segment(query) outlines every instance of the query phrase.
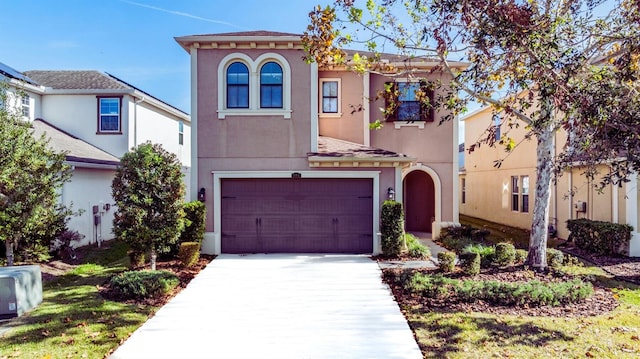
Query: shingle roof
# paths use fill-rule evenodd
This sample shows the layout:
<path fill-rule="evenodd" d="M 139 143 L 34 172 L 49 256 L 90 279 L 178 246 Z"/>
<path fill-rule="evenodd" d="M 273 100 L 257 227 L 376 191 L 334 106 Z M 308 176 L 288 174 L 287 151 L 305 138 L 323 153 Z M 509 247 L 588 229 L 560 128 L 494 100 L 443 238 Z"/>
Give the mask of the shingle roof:
<path fill-rule="evenodd" d="M 49 147 L 56 152 L 67 152 L 66 159 L 70 161 L 98 164 L 118 165 L 120 160 L 116 157 L 66 132 L 56 127 L 41 119 L 36 119 L 33 123 L 34 135 L 39 137 L 44 134 L 49 140 Z"/>
<path fill-rule="evenodd" d="M 301 34 L 289 33 L 280 32 L 263 30 L 258 30 L 254 31 L 233 32 L 221 33 L 208 34 L 196 35 L 193 36 L 227 36 L 231 37 L 258 36 L 267 36 L 271 37 L 286 36 L 288 37 L 293 36 L 302 36 Z"/>
<path fill-rule="evenodd" d="M 49 71 L 34 70 L 23 72 L 28 76 L 44 86 L 55 89 L 76 90 L 104 90 L 108 89 L 117 90 L 126 90 L 131 88 L 101 72 L 92 70 L 83 71 L 69 70 L 59 70 Z"/>
<path fill-rule="evenodd" d="M 324 157 L 331 158 L 343 158 L 366 159 L 394 159 L 402 161 L 412 161 L 413 159 L 403 154 L 381 149 L 370 147 L 347 141 L 324 136 L 318 136 L 318 152 L 314 152 L 308 153 L 308 156 Z"/>

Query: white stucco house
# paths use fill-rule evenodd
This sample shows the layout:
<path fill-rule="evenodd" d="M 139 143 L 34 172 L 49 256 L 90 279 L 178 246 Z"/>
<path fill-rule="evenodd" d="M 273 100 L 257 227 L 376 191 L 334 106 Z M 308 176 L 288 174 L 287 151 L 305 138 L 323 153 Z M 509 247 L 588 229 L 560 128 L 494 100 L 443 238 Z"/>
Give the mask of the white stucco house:
<path fill-rule="evenodd" d="M 34 125 L 35 135 L 43 133 L 50 138 L 50 144 L 54 149 L 67 152 L 67 161 L 73 168 L 72 179 L 63 187 L 60 200 L 67 205 L 73 203 L 73 211 L 81 210 L 82 214 L 69 220 L 69 228 L 86 236 L 79 245 L 98 243 L 112 238 L 113 202 L 111 195 L 111 184 L 121 156 L 137 145 L 148 141 L 161 144 L 166 150 L 175 154 L 181 162 L 189 194 L 191 159 L 190 115 L 114 76 L 97 71 L 31 71 L 19 72 L 0 62 L 0 80 L 8 84 L 6 102 L 2 105 L 11 107 Z"/>

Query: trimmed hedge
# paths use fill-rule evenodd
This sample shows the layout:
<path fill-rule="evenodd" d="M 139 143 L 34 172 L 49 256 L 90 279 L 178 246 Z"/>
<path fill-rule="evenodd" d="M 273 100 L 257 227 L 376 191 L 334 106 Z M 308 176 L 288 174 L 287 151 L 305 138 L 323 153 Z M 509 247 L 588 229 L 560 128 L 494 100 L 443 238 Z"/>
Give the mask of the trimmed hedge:
<path fill-rule="evenodd" d="M 205 204 L 199 201 L 194 201 L 185 203 L 183 207 L 185 215 L 185 225 L 180 235 L 179 243 L 188 242 L 193 242 L 202 243 L 204 238 L 206 210 Z"/>
<path fill-rule="evenodd" d="M 182 242 L 180 246 L 178 257 L 184 267 L 190 267 L 196 264 L 200 257 L 200 243 L 196 242 Z"/>
<path fill-rule="evenodd" d="M 528 256 L 528 251 L 523 249 L 516 249 L 515 254 L 515 263 L 521 264 L 525 262 Z"/>
<path fill-rule="evenodd" d="M 118 297 L 125 299 L 140 299 L 157 297 L 165 295 L 178 286 L 179 280 L 177 276 L 171 272 L 165 271 L 157 271 L 143 270 L 141 271 L 129 271 L 118 274 L 111 278 L 110 283 L 111 288 Z"/>
<path fill-rule="evenodd" d="M 481 244 L 474 243 L 466 246 L 462 251 L 462 253 L 476 253 L 480 255 L 481 265 L 483 268 L 487 268 L 491 266 L 494 262 L 495 248 L 494 246 L 489 246 Z"/>
<path fill-rule="evenodd" d="M 453 272 L 455 268 L 455 264 L 456 254 L 453 252 L 439 252 L 437 256 L 438 262 L 439 267 L 441 271 L 446 273 Z"/>
<path fill-rule="evenodd" d="M 601 221 L 595 221 L 587 219 L 574 219 L 567 221 L 567 227 L 570 232 L 568 240 L 574 242 L 577 247 L 590 251 L 597 254 L 602 254 L 606 255 L 617 254 L 629 255 L 629 245 L 633 228 L 626 224 L 618 224 Z"/>
<path fill-rule="evenodd" d="M 390 200 L 386 200 L 383 204 L 381 212 L 381 242 L 383 255 L 389 257 L 394 257 L 399 255 L 403 248 L 403 235 L 404 221 L 402 204 L 398 202 Z"/>
<path fill-rule="evenodd" d="M 493 262 L 492 264 L 499 267 L 503 267 L 511 265 L 515 262 L 516 255 L 516 251 L 514 245 L 510 243 L 502 242 L 503 243 L 498 243 L 494 246 L 495 252 L 493 258 Z"/>
<path fill-rule="evenodd" d="M 468 302 L 483 301 L 505 306 L 541 306 L 546 305 L 557 306 L 563 304 L 579 302 L 593 295 L 593 284 L 577 279 L 562 282 L 546 283 L 535 280 L 527 282 L 515 283 L 492 281 L 458 280 L 445 277 L 441 275 L 429 275 L 417 273 L 413 275 L 404 285 L 405 289 L 418 295 L 433 298 L 464 301 Z"/>
<path fill-rule="evenodd" d="M 471 276 L 474 276 L 480 273 L 481 265 L 481 257 L 479 253 L 471 252 L 460 253 L 459 257 L 460 261 L 460 265 L 464 273 Z"/>

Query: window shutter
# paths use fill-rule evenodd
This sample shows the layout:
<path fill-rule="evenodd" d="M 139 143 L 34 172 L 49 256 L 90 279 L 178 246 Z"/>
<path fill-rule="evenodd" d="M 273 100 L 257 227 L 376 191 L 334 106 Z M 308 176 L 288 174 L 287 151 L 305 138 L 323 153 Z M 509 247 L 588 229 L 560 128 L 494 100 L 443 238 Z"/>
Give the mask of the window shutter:
<path fill-rule="evenodd" d="M 397 97 L 398 89 L 398 85 L 394 82 L 385 82 L 385 89 L 383 95 L 385 102 L 384 106 L 385 121 L 392 122 L 397 120 L 398 104 L 398 95 Z M 389 91 L 385 90 L 389 87 Z"/>
<path fill-rule="evenodd" d="M 434 122 L 435 118 L 435 112 L 433 104 L 434 104 L 434 92 L 428 85 L 427 81 L 420 81 L 420 86 L 421 90 L 426 94 L 429 103 L 427 105 L 424 100 L 420 102 L 420 120 L 427 122 Z"/>

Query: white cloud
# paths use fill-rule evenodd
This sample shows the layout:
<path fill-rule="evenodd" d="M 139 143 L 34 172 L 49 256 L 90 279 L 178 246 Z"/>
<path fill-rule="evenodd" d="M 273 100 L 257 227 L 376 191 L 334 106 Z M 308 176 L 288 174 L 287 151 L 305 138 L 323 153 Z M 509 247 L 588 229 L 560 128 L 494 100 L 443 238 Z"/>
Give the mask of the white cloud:
<path fill-rule="evenodd" d="M 190 18 L 207 22 L 218 24 L 225 25 L 239 29 L 243 30 L 247 30 L 247 29 L 237 25 L 227 22 L 219 20 L 211 19 L 198 16 L 183 12 L 172 10 L 162 8 L 150 5 L 140 3 L 126 0 L 119 0 L 122 2 L 132 5 L 150 9 L 171 14 Z"/>

